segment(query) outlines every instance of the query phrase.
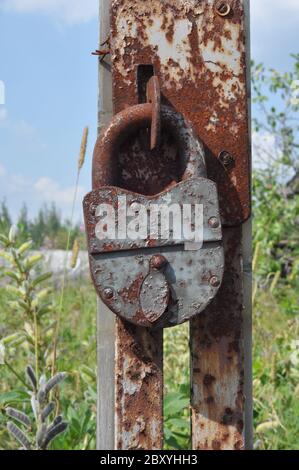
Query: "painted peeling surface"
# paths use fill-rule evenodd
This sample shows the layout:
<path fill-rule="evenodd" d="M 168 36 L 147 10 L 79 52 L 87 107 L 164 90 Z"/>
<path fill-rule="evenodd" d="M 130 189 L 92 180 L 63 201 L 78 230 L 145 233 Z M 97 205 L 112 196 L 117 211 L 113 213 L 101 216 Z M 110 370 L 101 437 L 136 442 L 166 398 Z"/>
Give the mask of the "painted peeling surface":
<path fill-rule="evenodd" d="M 163 448 L 163 352 L 163 335 L 162 330 L 152 332 L 144 328 L 137 328 L 119 319 L 117 323 L 116 364 L 116 415 L 115 419 L 116 431 L 116 439 L 115 448 L 121 450 L 136 450 L 159 449 Z"/>
<path fill-rule="evenodd" d="M 165 100 L 194 124 L 198 136 L 208 148 L 209 157 L 211 161 L 209 177 L 217 182 L 222 200 L 221 205 L 222 222 L 226 225 L 233 226 L 246 220 L 250 214 L 250 194 L 249 171 L 250 151 L 248 129 L 247 89 L 246 74 L 244 4 L 243 0 L 226 0 L 230 7 L 230 14 L 224 17 L 218 15 L 216 11 L 217 0 L 179 1 L 172 0 L 144 2 L 137 0 L 113 0 L 112 5 L 112 23 L 111 46 L 114 86 L 114 104 L 116 113 L 138 102 L 137 91 L 137 65 L 152 64 L 155 73 L 159 78 L 161 89 Z M 214 164 L 222 150 L 227 150 L 233 156 L 235 163 L 230 173 Z"/>
<path fill-rule="evenodd" d="M 192 435 L 193 449 L 200 450 L 208 449 L 221 450 L 240 450 L 244 448 L 244 381 L 242 320 L 243 304 L 243 290 L 241 274 L 242 269 L 241 264 L 241 232 L 239 228 L 224 230 L 224 244 L 226 256 L 226 269 L 222 285 L 218 295 L 210 306 L 206 309 L 205 313 L 191 321 L 191 366 L 192 388 L 191 404 L 192 416 Z"/>
<path fill-rule="evenodd" d="M 133 53 L 129 63 L 127 51 L 132 45 L 135 39 L 141 42 L 144 48 L 150 47 L 153 54 L 159 57 L 161 73 L 164 75 L 166 88 L 171 88 L 175 83 L 178 90 L 184 86 L 184 80 L 195 81 L 202 78 L 208 71 L 214 75 L 214 85 L 218 90 L 221 106 L 226 107 L 226 101 L 236 100 L 240 93 L 245 93 L 244 82 L 240 83 L 243 73 L 243 64 L 244 44 L 240 47 L 240 35 L 243 31 L 240 23 L 226 22 L 221 32 L 221 36 L 213 34 L 215 18 L 215 0 L 208 0 L 201 2 L 170 1 L 166 2 L 156 1 L 144 2 L 141 6 L 139 0 L 123 1 L 123 7 L 118 7 L 115 19 L 115 26 L 118 32 L 113 42 L 114 53 L 112 60 L 117 59 L 116 67 L 125 80 L 130 81 L 128 77 L 135 66 L 136 62 Z M 203 5 L 194 9 L 192 3 L 200 3 Z M 228 77 L 225 81 L 220 77 L 224 72 Z M 197 46 L 194 50 L 193 38 L 197 39 Z M 116 1 L 113 6 L 120 6 L 122 2 Z M 197 64 L 201 64 L 200 69 Z M 175 8 L 171 8 L 174 4 Z"/>

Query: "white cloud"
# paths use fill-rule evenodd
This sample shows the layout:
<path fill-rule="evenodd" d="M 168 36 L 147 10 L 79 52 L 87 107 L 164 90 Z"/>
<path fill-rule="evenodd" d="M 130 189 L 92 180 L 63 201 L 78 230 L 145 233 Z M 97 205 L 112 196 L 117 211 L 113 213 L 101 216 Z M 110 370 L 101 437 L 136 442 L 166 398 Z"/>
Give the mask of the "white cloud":
<path fill-rule="evenodd" d="M 279 153 L 275 135 L 268 132 L 253 132 L 252 139 L 253 161 L 253 167 L 259 169 L 266 168 L 273 164 L 273 161 L 278 159 L 280 155 Z"/>
<path fill-rule="evenodd" d="M 252 139 L 253 169 L 264 170 L 271 168 L 275 168 L 276 176 L 280 182 L 285 182 L 290 180 L 294 174 L 294 172 L 291 168 L 280 163 L 282 155 L 281 149 L 277 141 L 277 136 L 269 132 L 253 132 Z"/>
<path fill-rule="evenodd" d="M 60 21 L 70 24 L 78 24 L 87 22 L 98 16 L 98 0 L 2 0 L 0 8 L 7 11 L 11 11 L 19 13 L 41 13 L 52 17 Z"/>
<path fill-rule="evenodd" d="M 37 197 L 41 198 L 42 202 L 54 202 L 61 207 L 63 205 L 68 205 L 72 204 L 73 199 L 75 190 L 75 187 L 61 188 L 59 186 L 55 181 L 50 178 L 46 177 L 41 177 L 36 181 L 34 185 L 34 189 L 37 193 Z M 85 192 L 84 187 L 78 186 L 78 198 L 82 198 Z"/>
<path fill-rule="evenodd" d="M 54 203 L 61 213 L 63 217 L 70 217 L 75 190 L 74 186 L 65 187 L 61 185 L 53 179 L 45 176 L 40 177 L 34 180 L 30 177 L 19 174 L 10 173 L 0 164 L 0 176 L 1 180 L 0 191 L 0 202 L 3 197 L 7 200 L 10 209 L 14 218 L 16 218 L 23 203 L 26 203 L 31 217 L 35 216 L 37 212 L 43 204 L 49 204 Z M 82 185 L 78 187 L 75 210 L 75 218 L 82 221 L 82 206 L 81 202 L 87 191 Z"/>

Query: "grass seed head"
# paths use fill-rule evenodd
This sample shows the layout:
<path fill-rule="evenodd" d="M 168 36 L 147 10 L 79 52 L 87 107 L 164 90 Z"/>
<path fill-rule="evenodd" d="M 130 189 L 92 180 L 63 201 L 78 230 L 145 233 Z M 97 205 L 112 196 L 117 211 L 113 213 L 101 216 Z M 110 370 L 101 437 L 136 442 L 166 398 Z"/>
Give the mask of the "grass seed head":
<path fill-rule="evenodd" d="M 86 153 L 88 137 L 89 129 L 88 127 L 85 127 L 83 131 L 83 133 L 80 151 L 78 162 L 78 170 L 80 171 L 84 164 Z"/>

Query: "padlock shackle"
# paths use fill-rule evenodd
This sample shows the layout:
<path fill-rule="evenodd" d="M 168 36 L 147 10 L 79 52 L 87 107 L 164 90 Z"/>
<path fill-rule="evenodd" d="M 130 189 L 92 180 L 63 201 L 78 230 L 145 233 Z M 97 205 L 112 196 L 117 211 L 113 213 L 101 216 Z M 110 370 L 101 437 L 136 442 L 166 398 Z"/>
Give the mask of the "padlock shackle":
<path fill-rule="evenodd" d="M 117 172 L 116 162 L 117 154 L 121 144 L 130 136 L 137 131 L 141 129 L 150 127 L 152 118 L 152 104 L 147 103 L 133 106 L 126 109 L 115 115 L 109 125 L 98 138 L 95 147 L 93 156 L 92 183 L 93 190 L 98 189 L 104 186 L 117 186 L 116 176 Z M 177 144 L 179 149 L 179 154 L 183 161 L 183 167 L 185 169 L 182 180 L 194 177 L 206 177 L 206 169 L 204 149 L 202 144 L 195 135 L 190 125 L 189 126 L 183 116 L 168 106 L 161 106 L 161 116 L 162 130 L 168 130 Z"/>

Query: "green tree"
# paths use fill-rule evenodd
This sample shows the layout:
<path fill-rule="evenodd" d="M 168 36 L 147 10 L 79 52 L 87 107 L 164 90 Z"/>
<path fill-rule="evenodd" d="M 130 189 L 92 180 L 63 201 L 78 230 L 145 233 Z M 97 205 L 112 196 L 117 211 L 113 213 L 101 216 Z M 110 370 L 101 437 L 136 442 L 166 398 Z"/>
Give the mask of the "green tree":
<path fill-rule="evenodd" d="M 28 210 L 26 204 L 24 203 L 20 211 L 17 224 L 19 233 L 19 239 L 24 242 L 28 237 L 29 232 L 30 230 L 30 226 L 28 216 Z"/>
<path fill-rule="evenodd" d="M 0 208 L 0 233 L 3 233 L 8 232 L 12 224 L 11 218 L 9 212 L 6 201 L 4 199 L 1 203 Z"/>
<path fill-rule="evenodd" d="M 30 234 L 34 243 L 35 248 L 36 247 L 40 247 L 42 245 L 45 235 L 46 227 L 46 223 L 43 209 L 40 209 L 37 216 L 34 221 L 30 224 Z"/>
<path fill-rule="evenodd" d="M 253 85 L 254 143 L 253 204 L 254 226 L 254 256 L 253 260 L 254 278 L 253 300 L 254 304 L 254 337 L 253 350 L 255 445 L 257 449 L 298 449 L 298 408 L 299 346 L 298 340 L 299 322 L 298 293 L 299 256 L 299 198 L 298 194 L 299 168 L 298 152 L 299 128 L 299 55 L 293 55 L 294 63 L 291 71 L 282 73 L 272 69 L 268 70 L 261 64 L 253 64 L 252 81 Z"/>
<path fill-rule="evenodd" d="M 279 270 L 282 278 L 294 277 L 298 271 L 299 221 L 299 203 L 298 196 L 299 174 L 299 55 L 295 53 L 292 71 L 282 73 L 272 69 L 268 70 L 261 64 L 253 64 L 252 71 L 254 114 L 253 125 L 258 144 L 254 146 L 255 156 L 255 163 L 253 183 L 254 237 L 254 245 L 259 249 L 259 262 L 256 268 L 258 276 L 269 281 Z"/>
<path fill-rule="evenodd" d="M 48 235 L 51 237 L 55 237 L 55 236 L 61 228 L 61 216 L 54 203 L 49 207 L 51 208 L 46 208 L 46 223 Z"/>

